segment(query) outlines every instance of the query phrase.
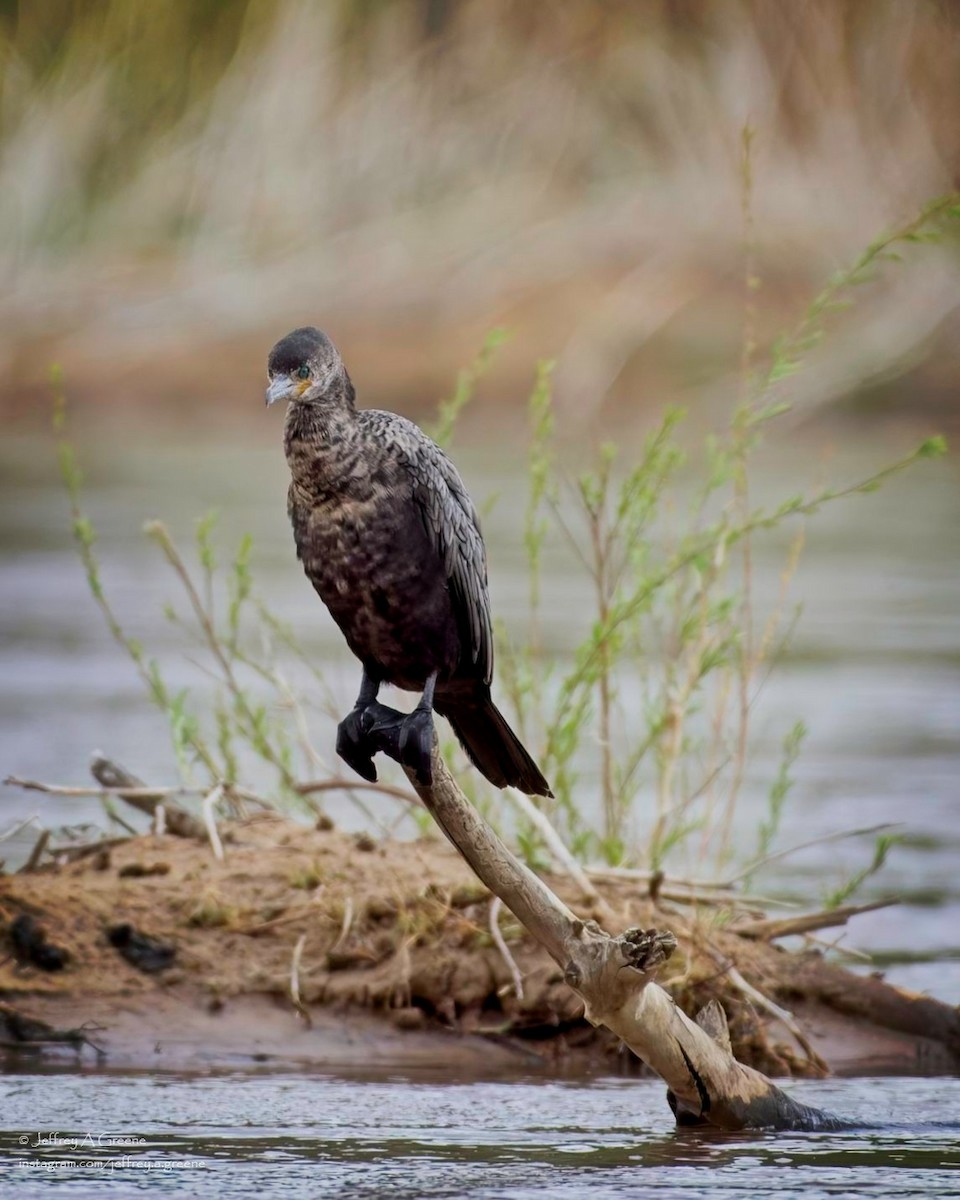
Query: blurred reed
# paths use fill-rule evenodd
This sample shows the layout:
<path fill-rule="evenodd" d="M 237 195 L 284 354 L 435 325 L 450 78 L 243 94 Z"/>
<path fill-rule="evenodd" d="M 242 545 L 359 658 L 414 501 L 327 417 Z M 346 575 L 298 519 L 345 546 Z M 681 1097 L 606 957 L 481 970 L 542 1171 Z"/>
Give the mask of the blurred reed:
<path fill-rule="evenodd" d="M 755 128 L 755 251 L 765 283 L 757 304 L 759 335 L 781 326 L 798 296 L 861 246 L 866 232 L 894 225 L 926 198 L 949 190 L 960 155 L 960 38 L 953 8 L 932 0 L 810 3 L 590 0 L 535 6 L 516 0 L 232 0 L 164 0 L 9 0 L 0 7 L 0 274 L 0 358 L 10 380 L 47 371 L 36 350 L 54 342 L 82 391 L 83 360 L 123 362 L 316 318 L 348 332 L 347 343 L 389 347 L 394 378 L 435 341 L 443 374 L 496 322 L 522 327 L 516 361 L 551 352 L 558 403 L 589 422 L 608 395 L 631 396 L 631 367 L 646 344 L 657 343 L 642 378 L 674 398 L 735 390 L 741 311 L 736 302 L 742 256 L 740 137 L 745 124 Z M 842 393 L 904 361 L 957 309 L 956 246 L 948 245 L 870 294 L 808 384 L 808 403 Z"/>

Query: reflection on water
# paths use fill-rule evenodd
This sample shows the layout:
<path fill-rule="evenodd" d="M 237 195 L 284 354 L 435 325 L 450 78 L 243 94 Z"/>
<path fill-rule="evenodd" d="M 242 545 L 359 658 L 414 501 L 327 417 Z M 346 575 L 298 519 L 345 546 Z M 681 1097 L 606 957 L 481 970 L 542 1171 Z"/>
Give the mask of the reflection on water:
<path fill-rule="evenodd" d="M 895 822 L 907 838 L 864 895 L 900 894 L 908 905 L 858 918 L 854 937 L 870 949 L 887 951 L 889 977 L 960 1002 L 960 884 L 956 869 L 960 838 L 960 501 L 948 463 L 926 464 L 881 492 L 830 508 L 813 524 L 795 592 L 806 608 L 791 652 L 766 683 L 756 708 L 755 735 L 736 835 L 751 849 L 785 731 L 801 716 L 810 729 L 779 838 L 783 847 L 847 829 Z M 61 782 L 84 783 L 90 751 L 101 749 L 152 782 L 174 782 L 166 722 L 148 706 L 131 666 L 105 633 L 69 541 L 64 499 L 56 483 L 50 445 L 29 442 L 5 447 L 0 486 L 0 545 L 4 549 L 0 601 L 0 771 Z M 225 546 L 249 529 L 255 537 L 254 575 L 270 604 L 294 626 L 314 660 L 323 666 L 341 707 L 353 702 L 357 668 L 295 561 L 285 510 L 286 469 L 272 427 L 263 450 L 218 449 L 206 443 L 169 449 L 141 444 L 86 453 L 88 505 L 99 532 L 106 587 L 128 630 L 166 664 L 169 686 L 209 693 L 209 677 L 180 653 L 180 639 L 162 615 L 162 602 L 177 595 L 174 581 L 139 532 L 144 519 L 162 515 L 182 542 L 190 538 L 196 516 L 218 507 Z M 528 581 L 518 525 L 520 471 L 488 456 L 457 453 L 475 496 L 500 496 L 485 519 L 495 612 L 520 632 Z M 869 860 L 870 844 L 861 840 L 822 843 L 777 864 L 756 886 L 811 904 Z M 585 583 L 573 566 L 557 558 L 544 581 L 544 636 L 552 651 L 565 654 L 577 633 L 572 616 L 586 611 Z M 5 792 L 1 828 L 16 816 L 40 811 L 47 823 L 100 820 L 99 803 Z M 811 472 L 801 452 L 759 483 L 758 495 L 783 496 L 806 484 Z M 782 556 L 761 542 L 756 551 L 758 593 L 775 595 Z M 895 454 L 879 445 L 836 473 L 854 479 Z M 332 798 L 331 814 L 347 827 L 362 820 L 348 801 Z M 332 755 L 332 727 L 317 715 L 315 741 Z M 578 801 L 587 812 L 597 801 L 587 766 Z M 29 835 L 1 847 L 10 862 L 26 851 Z M 680 859 L 673 868 L 702 875 L 696 863 Z"/>
<path fill-rule="evenodd" d="M 356 1080 L 303 1076 L 237 1075 L 188 1078 L 78 1073 L 25 1076 L 0 1081 L 0 1183 L 5 1194 L 97 1197 L 149 1188 L 164 1196 L 235 1197 L 266 1194 L 290 1197 L 565 1197 L 862 1196 L 956 1195 L 960 1152 L 960 1080 L 870 1080 L 797 1083 L 791 1089 L 801 1101 L 838 1111 L 863 1126 L 840 1133 L 795 1134 L 674 1132 L 662 1085 L 647 1081 L 443 1083 L 420 1079 Z"/>

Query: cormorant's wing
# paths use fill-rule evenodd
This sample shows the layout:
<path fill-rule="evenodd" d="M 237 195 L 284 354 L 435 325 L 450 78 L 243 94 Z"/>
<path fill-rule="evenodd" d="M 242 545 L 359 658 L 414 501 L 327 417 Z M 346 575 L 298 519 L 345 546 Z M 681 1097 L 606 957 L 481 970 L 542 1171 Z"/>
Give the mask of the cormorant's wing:
<path fill-rule="evenodd" d="M 456 468 L 443 451 L 414 424 L 399 417 L 403 425 L 397 429 L 400 457 L 410 474 L 415 502 L 421 510 L 425 524 L 445 568 L 457 621 L 468 643 L 470 656 L 480 678 L 489 685 L 493 672 L 493 638 L 488 589 L 486 558 L 477 512 Z"/>

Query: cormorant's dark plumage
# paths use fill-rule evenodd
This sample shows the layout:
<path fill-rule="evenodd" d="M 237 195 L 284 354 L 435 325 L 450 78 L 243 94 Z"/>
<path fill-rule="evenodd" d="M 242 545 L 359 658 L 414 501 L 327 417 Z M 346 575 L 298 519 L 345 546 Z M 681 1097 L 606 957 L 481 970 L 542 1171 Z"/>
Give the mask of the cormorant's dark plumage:
<path fill-rule="evenodd" d="M 413 423 L 390 412 L 355 409 L 352 384 L 335 347 L 321 331 L 303 327 L 286 336 L 270 351 L 268 401 L 288 400 L 284 444 L 291 473 L 288 506 L 298 553 L 307 575 L 363 665 L 364 679 L 356 710 L 341 724 L 338 750 L 353 743 L 359 727 L 350 721 L 375 699 L 380 682 L 425 694 L 410 722 L 429 717 L 431 706 L 447 717 L 473 763 L 495 786 L 515 786 L 530 794 L 551 795 L 547 782 L 491 700 L 493 645 L 484 547 L 475 510 L 456 469 L 440 448 Z"/>

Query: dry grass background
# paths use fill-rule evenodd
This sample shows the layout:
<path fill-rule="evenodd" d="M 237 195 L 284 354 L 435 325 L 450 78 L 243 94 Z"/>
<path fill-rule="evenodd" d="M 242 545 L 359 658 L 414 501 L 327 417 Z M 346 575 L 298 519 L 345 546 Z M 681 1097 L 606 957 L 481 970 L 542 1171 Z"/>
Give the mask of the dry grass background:
<path fill-rule="evenodd" d="M 27 420 L 41 407 L 50 360 L 62 362 L 75 399 L 181 414 L 201 401 L 259 393 L 265 348 L 292 324 L 316 321 L 338 338 L 367 399 L 429 406 L 493 324 L 514 329 L 492 390 L 524 387 L 537 355 L 558 357 L 558 401 L 587 423 L 605 406 L 629 419 L 639 399 L 724 400 L 734 388 L 742 319 L 743 246 L 741 136 L 745 123 L 755 128 L 754 197 L 760 332 L 773 332 L 802 309 L 805 298 L 879 232 L 956 185 L 960 151 L 960 7 L 931 0 L 589 0 L 538 6 L 520 0 L 166 0 L 8 0 L 0 6 L 0 405 Z M 917 248 L 915 264 L 870 287 L 797 391 L 800 412 L 921 365 L 923 381 L 909 393 L 949 399 L 957 369 L 958 254 L 951 244 Z"/>

